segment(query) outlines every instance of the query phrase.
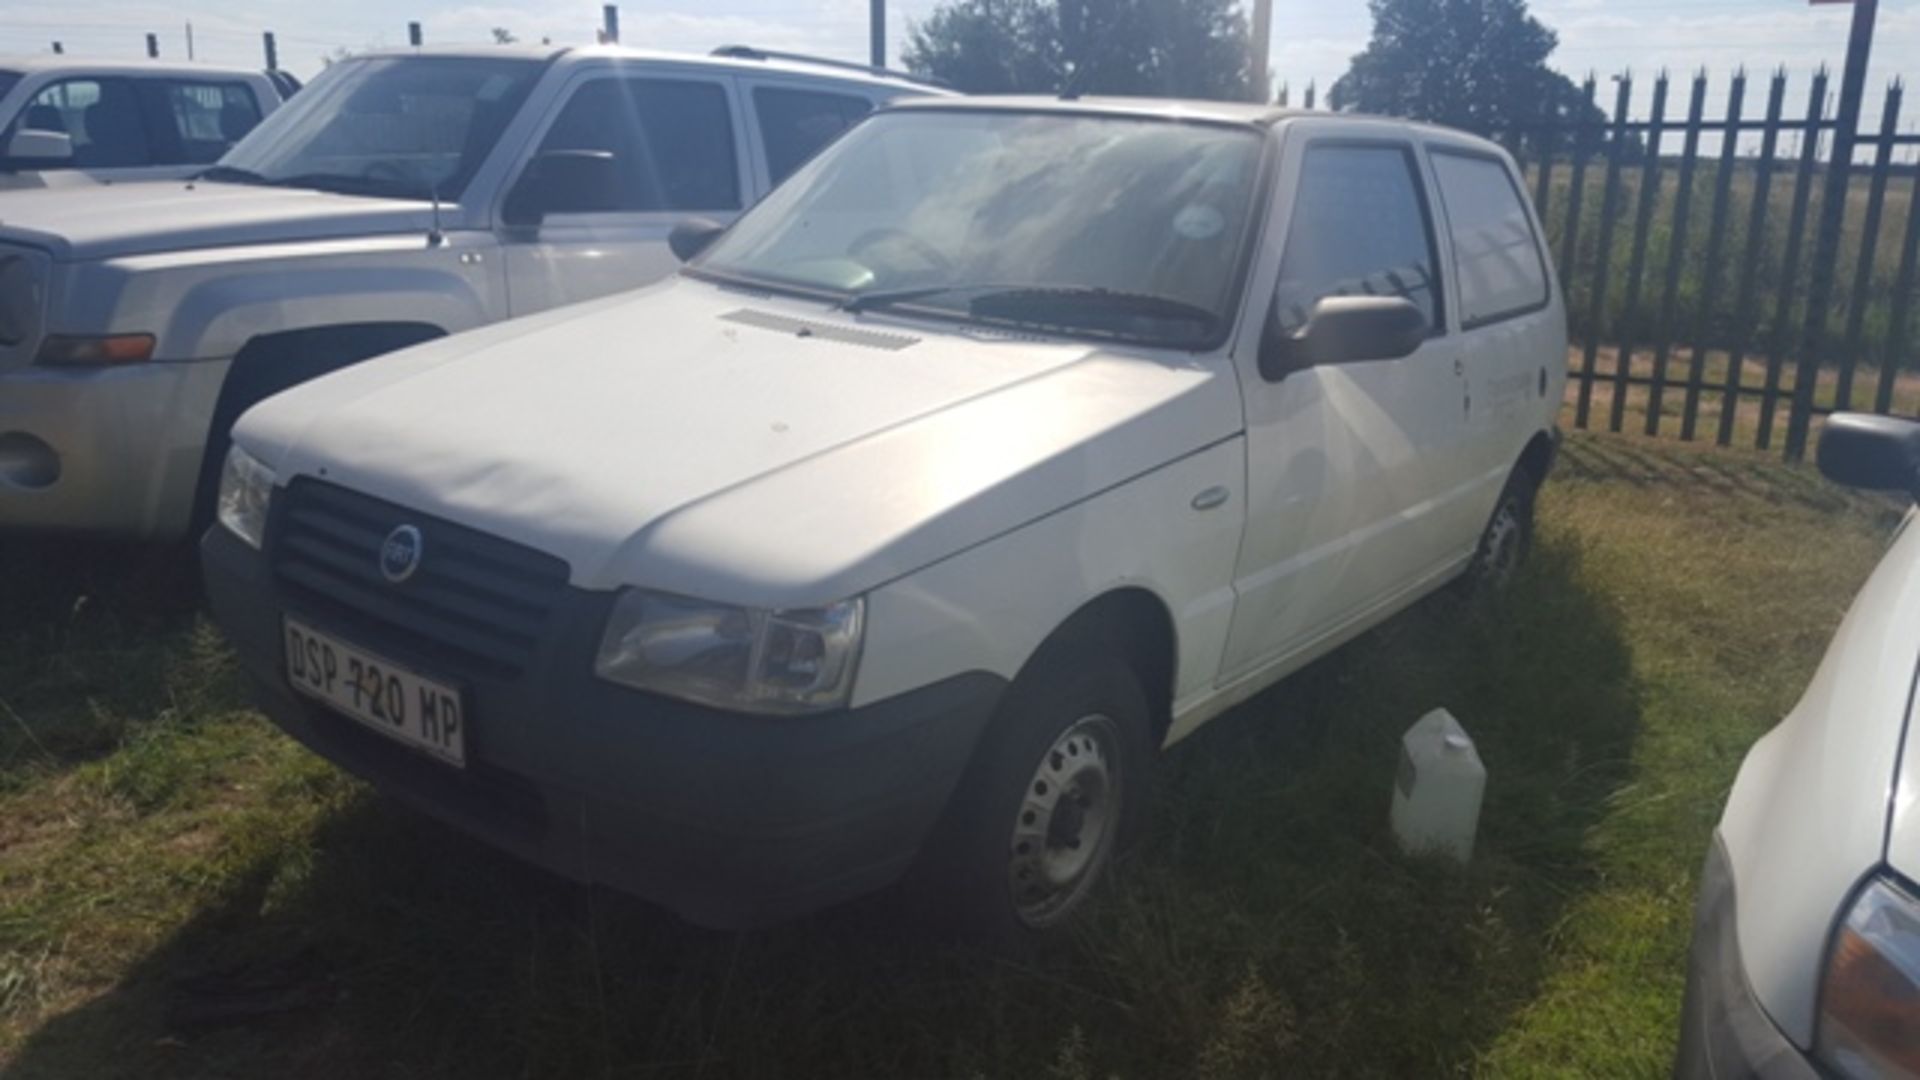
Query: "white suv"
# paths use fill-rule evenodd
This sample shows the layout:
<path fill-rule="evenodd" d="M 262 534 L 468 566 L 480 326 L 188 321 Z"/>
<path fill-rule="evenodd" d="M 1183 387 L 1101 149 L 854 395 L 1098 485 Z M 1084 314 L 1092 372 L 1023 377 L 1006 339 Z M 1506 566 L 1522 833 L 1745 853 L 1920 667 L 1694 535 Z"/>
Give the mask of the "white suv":
<path fill-rule="evenodd" d="M 0 528 L 99 532 L 166 541 L 207 519 L 231 421 L 252 403 L 305 379 L 429 338 L 649 283 L 676 268 L 667 231 L 689 212 L 729 220 L 877 104 L 942 90 L 860 67 L 730 47 L 713 56 L 682 56 L 618 48 L 489 47 L 365 55 L 335 64 L 193 182 L 8 193 L 0 210 Z"/>
<path fill-rule="evenodd" d="M 1525 548 L 1532 496 L 1550 466 L 1566 356 L 1563 308 L 1512 161 L 1489 142 L 1432 127 L 1229 104 L 1133 101 L 923 99 L 871 117 L 727 230 L 683 228 L 682 248 L 712 242 L 677 278 L 643 291 L 414 348 L 277 396 L 241 418 L 202 558 L 213 607 L 274 720 L 310 747 L 404 799 L 546 867 L 631 890 L 705 924 L 747 926 L 882 887 L 918 862 L 944 902 L 1015 933 L 1054 926 L 1079 907 L 1143 805 L 1150 752 L 1473 567 L 1499 578 Z"/>

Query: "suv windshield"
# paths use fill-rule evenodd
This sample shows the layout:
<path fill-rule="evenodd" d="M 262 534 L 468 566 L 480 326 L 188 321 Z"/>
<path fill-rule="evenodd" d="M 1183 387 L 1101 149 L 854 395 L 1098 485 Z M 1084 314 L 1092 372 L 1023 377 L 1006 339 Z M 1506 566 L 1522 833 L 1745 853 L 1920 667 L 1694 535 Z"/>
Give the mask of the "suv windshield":
<path fill-rule="evenodd" d="M 1191 348 L 1217 342 L 1232 321 L 1264 143 L 1253 127 L 1053 112 L 904 110 L 877 115 L 859 126 L 746 214 L 696 262 L 697 271 L 802 291 L 835 293 L 856 310 L 897 304 L 950 317 Z"/>
<path fill-rule="evenodd" d="M 375 57 L 338 62 L 236 144 L 207 175 L 212 179 L 293 186 L 390 197 L 456 199 L 494 145 L 544 67 L 540 60 L 442 57 Z"/>

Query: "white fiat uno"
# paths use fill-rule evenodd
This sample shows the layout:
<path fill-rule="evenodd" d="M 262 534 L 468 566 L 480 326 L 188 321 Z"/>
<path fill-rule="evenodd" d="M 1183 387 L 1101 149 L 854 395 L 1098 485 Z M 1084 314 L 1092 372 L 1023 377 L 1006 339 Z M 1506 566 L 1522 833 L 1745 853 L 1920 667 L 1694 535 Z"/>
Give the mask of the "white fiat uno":
<path fill-rule="evenodd" d="M 1526 548 L 1532 499 L 1553 458 L 1566 343 L 1562 302 L 1512 160 L 1487 141 L 1408 123 L 1214 103 L 953 98 L 896 104 L 867 119 L 728 228 L 687 221 L 673 239 L 687 266 L 661 285 L 428 343 L 271 397 L 240 420 L 203 561 L 214 609 L 276 722 L 317 752 L 431 814 L 550 869 L 638 893 L 706 926 L 758 925 L 868 892 L 915 870 L 944 905 L 1015 936 L 1058 925 L 1080 907 L 1143 812 L 1151 752 L 1463 573 L 1500 578 Z"/>

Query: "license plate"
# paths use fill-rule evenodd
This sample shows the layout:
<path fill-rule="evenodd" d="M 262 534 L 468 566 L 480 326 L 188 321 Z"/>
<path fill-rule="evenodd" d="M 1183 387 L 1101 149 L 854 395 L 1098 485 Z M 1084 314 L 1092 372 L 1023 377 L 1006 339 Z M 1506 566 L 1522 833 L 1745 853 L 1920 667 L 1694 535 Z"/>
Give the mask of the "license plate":
<path fill-rule="evenodd" d="M 284 626 L 288 679 L 293 688 L 374 730 L 451 765 L 464 767 L 465 718 L 458 688 L 424 676 L 288 617 Z"/>

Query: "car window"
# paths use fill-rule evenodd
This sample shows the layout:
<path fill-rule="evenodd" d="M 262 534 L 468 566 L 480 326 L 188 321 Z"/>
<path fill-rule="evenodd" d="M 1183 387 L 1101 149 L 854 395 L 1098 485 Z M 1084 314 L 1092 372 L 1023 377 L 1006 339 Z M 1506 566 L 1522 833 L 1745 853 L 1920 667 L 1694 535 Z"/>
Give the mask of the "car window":
<path fill-rule="evenodd" d="M 584 151 L 611 154 L 616 178 L 612 188 L 589 198 L 567 200 L 568 208 L 578 211 L 715 211 L 739 209 L 741 201 L 734 133 L 726 91 L 717 82 L 648 78 L 600 78 L 585 83 L 575 91 L 542 140 L 539 152 Z"/>
<path fill-rule="evenodd" d="M 65 133 L 70 137 L 73 149 L 72 166 L 82 168 L 138 167 L 154 163 L 137 93 L 129 80 L 115 79 L 71 79 L 51 84 L 34 97 L 22 114 L 19 127 L 25 129 Z"/>
<path fill-rule="evenodd" d="M 524 102 L 528 90 L 546 68 L 540 61 L 511 57 L 376 56 L 337 62 L 260 123 L 220 161 L 220 178 L 383 197 L 458 200 Z"/>
<path fill-rule="evenodd" d="M 1276 316 L 1283 332 L 1301 329 L 1318 300 L 1330 296 L 1401 296 L 1419 306 L 1433 328 L 1441 326 L 1437 263 L 1410 149 L 1388 145 L 1310 145 L 1304 158 L 1276 292 Z"/>
<path fill-rule="evenodd" d="M 259 123 L 262 114 L 251 90 L 243 84 L 167 80 L 141 83 L 141 90 L 149 97 L 147 114 L 155 127 L 156 157 L 170 164 L 211 164 Z"/>
<path fill-rule="evenodd" d="M 1547 275 L 1532 223 L 1508 169 L 1494 158 L 1435 150 L 1431 158 L 1453 247 L 1456 282 L 1463 326 L 1471 328 L 1537 309 L 1548 301 Z"/>
<path fill-rule="evenodd" d="M 754 104 L 771 180 L 776 185 L 870 112 L 873 107 L 869 99 L 859 96 L 761 86 L 753 91 Z"/>

